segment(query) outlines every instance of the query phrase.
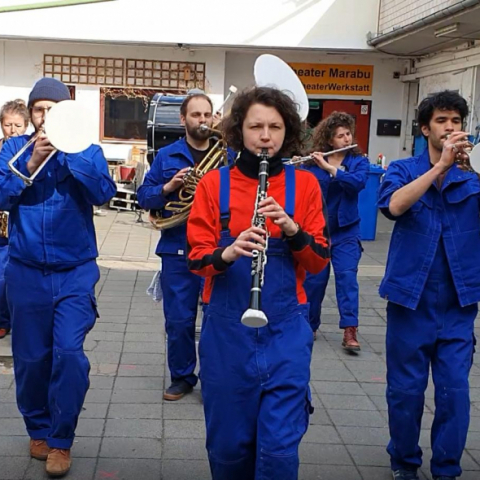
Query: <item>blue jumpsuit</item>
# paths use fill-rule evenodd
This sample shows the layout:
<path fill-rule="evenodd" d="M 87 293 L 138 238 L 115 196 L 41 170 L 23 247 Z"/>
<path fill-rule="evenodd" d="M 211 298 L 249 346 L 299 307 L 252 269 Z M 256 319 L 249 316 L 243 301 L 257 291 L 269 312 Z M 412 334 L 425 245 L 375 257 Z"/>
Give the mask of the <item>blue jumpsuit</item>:
<path fill-rule="evenodd" d="M 5 275 L 5 270 L 8 260 L 8 238 L 0 238 L 0 329 L 11 329 L 10 315 L 9 313 L 6 295 Z"/>
<path fill-rule="evenodd" d="M 11 328 L 10 316 L 7 303 L 6 294 L 6 288 L 4 275 L 6 266 L 8 261 L 8 238 L 0 237 L 0 329 L 7 329 L 7 330 Z M 0 140 L 0 150 L 4 143 L 4 140 Z"/>
<path fill-rule="evenodd" d="M 45 439 L 51 448 L 69 449 L 72 445 L 76 426 L 89 385 L 89 362 L 82 348 L 86 335 L 95 323 L 97 315 L 94 287 L 99 278 L 99 271 L 95 259 L 98 254 L 95 235 L 92 206 L 105 204 L 115 193 L 115 185 L 108 173 L 107 164 L 100 147 L 93 145 L 79 154 L 58 153 L 50 160 L 31 186 L 27 187 L 22 180 L 9 170 L 7 163 L 28 140 L 28 136 L 10 138 L 0 154 L 0 209 L 10 211 L 9 261 L 5 273 L 7 296 L 12 322 L 12 343 L 18 407 L 24 418 L 28 433 L 32 439 Z M 28 176 L 26 164 L 32 154 L 33 145 L 17 160 L 17 168 Z"/>
<path fill-rule="evenodd" d="M 239 320 L 249 304 L 251 269 L 251 258 L 241 257 L 224 271 L 214 276 L 209 305 L 203 323 L 199 348 L 200 372 L 207 431 L 207 448 L 213 480 L 294 480 L 298 478 L 299 457 L 298 450 L 299 444 L 308 427 L 309 415 L 312 411 L 309 387 L 309 367 L 313 340 L 308 320 L 308 304 L 299 304 L 296 292 L 298 287 L 291 247 L 284 239 L 270 237 L 268 247 L 265 280 L 262 292 L 262 308 L 269 321 L 267 327 L 256 329 L 245 327 Z M 222 227 L 217 252 L 234 242 L 229 227 L 230 206 L 229 170 L 223 167 L 220 171 L 220 223 Z M 286 167 L 285 211 L 293 217 L 295 208 L 295 169 Z M 192 213 L 188 225 L 189 241 L 202 233 L 195 230 L 198 218 Z M 191 269 L 196 261 L 189 256 Z M 207 255 L 201 262 L 209 261 L 211 255 Z M 203 221 L 211 224 L 213 219 Z"/>
<path fill-rule="evenodd" d="M 478 245 L 480 226 L 479 216 L 480 182 L 475 174 L 464 172 L 453 166 L 448 172 L 440 189 L 435 184 L 404 214 L 395 218 L 389 213 L 388 206 L 393 193 L 430 169 L 428 149 L 421 156 L 394 162 L 390 165 L 380 190 L 379 206 L 387 217 L 396 220 L 389 252 L 385 276 L 380 287 L 380 294 L 389 301 L 387 307 L 387 398 L 391 439 L 387 449 L 390 455 L 392 469 L 416 470 L 422 464 L 422 449 L 418 446 L 424 403 L 424 393 L 427 386 L 430 366 L 435 387 L 435 413 L 431 436 L 432 453 L 431 470 L 433 476 L 461 476 L 460 461 L 467 437 L 470 405 L 468 379 L 474 352 L 474 321 L 478 311 L 477 303 L 480 299 L 480 252 Z"/>
<path fill-rule="evenodd" d="M 163 304 L 168 345 L 168 364 L 172 381 L 185 380 L 193 386 L 197 384 L 197 377 L 194 373 L 196 365 L 195 332 L 195 324 L 201 287 L 201 279 L 187 269 L 186 252 L 186 224 L 162 230 L 156 253 L 162 260 L 162 267 L 160 280 L 163 296 Z M 144 182 L 138 191 L 138 200 L 143 209 L 162 210 L 168 202 L 178 198 L 177 191 L 165 197 L 162 193 L 163 186 L 170 181 L 178 171 L 186 167 L 194 167 L 194 161 L 185 138 L 168 146 L 160 149 Z M 172 214 L 164 209 L 161 216 L 167 217 Z M 233 160 L 230 156 L 229 161 Z"/>
<path fill-rule="evenodd" d="M 358 266 L 361 257 L 362 249 L 360 238 L 360 219 L 358 211 L 358 194 L 365 187 L 369 165 L 368 159 L 361 156 L 347 155 L 342 163 L 343 169 L 339 169 L 335 178 L 331 178 L 330 174 L 316 165 L 306 166 L 318 179 L 325 199 L 328 212 L 328 223 L 331 240 L 331 261 L 335 274 L 335 282 L 337 301 L 340 317 L 340 328 L 353 327 L 358 327 L 359 289 L 357 278 Z M 317 330 L 321 323 L 321 309 L 330 275 L 330 264 L 323 271 L 315 275 L 308 273 L 304 286 L 310 303 L 310 323 L 313 331 Z"/>

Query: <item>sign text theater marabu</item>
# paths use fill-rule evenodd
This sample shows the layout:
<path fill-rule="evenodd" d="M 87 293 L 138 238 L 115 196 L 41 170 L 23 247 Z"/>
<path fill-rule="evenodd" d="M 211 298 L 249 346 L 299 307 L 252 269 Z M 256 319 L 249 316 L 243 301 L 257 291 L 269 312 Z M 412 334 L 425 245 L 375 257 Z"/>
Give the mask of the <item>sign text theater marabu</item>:
<path fill-rule="evenodd" d="M 289 63 L 300 79 L 306 90 L 307 94 L 349 95 L 368 96 L 372 96 L 373 76 L 373 71 L 374 67 L 370 65 L 341 65 L 298 63 Z"/>

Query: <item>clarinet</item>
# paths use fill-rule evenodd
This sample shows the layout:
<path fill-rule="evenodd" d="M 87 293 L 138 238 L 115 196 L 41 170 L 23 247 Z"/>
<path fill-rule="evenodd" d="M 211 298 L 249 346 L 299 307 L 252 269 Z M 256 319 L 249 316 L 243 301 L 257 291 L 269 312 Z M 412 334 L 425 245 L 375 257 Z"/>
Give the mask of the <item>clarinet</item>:
<path fill-rule="evenodd" d="M 268 324 L 268 320 L 265 314 L 261 309 L 261 293 L 264 281 L 264 274 L 267 261 L 268 232 L 267 234 L 265 247 L 263 251 L 255 250 L 251 251 L 253 255 L 251 269 L 252 280 L 251 284 L 249 308 L 244 313 L 241 319 L 243 325 L 254 328 L 264 327 Z M 263 200 L 267 198 L 268 178 L 269 174 L 268 149 L 263 149 L 259 155 L 260 159 L 258 178 L 259 182 L 258 186 L 253 218 L 252 219 L 252 226 L 258 227 L 266 230 L 266 219 L 263 214 L 258 214 L 259 203 Z"/>

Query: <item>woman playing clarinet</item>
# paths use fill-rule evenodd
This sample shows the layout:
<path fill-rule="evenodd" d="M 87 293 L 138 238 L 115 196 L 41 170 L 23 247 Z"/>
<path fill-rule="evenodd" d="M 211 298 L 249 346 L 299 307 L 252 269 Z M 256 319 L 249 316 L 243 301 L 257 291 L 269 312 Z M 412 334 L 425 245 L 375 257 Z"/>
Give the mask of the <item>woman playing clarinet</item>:
<path fill-rule="evenodd" d="M 282 158 L 301 150 L 301 121 L 294 102 L 279 90 L 265 87 L 256 87 L 238 95 L 223 126 L 226 143 L 240 154 L 234 166 L 210 172 L 199 183 L 187 227 L 189 269 L 206 278 L 203 300 L 209 305 L 204 319 L 199 350 L 202 389 L 207 431 L 207 448 L 213 480 L 294 480 L 298 478 L 298 446 L 307 429 L 312 410 L 308 382 L 313 339 L 308 319 L 308 304 L 303 285 L 307 270 L 316 274 L 328 265 L 330 253 L 319 183 L 311 173 L 283 165 Z M 254 329 L 241 322 L 245 312 L 252 309 L 262 313 L 267 325 Z M 266 174 L 268 178 L 266 192 L 262 180 Z M 267 159 L 269 168 L 259 166 Z M 261 303 L 255 292 L 261 291 Z M 261 281 L 251 280 L 260 274 Z"/>

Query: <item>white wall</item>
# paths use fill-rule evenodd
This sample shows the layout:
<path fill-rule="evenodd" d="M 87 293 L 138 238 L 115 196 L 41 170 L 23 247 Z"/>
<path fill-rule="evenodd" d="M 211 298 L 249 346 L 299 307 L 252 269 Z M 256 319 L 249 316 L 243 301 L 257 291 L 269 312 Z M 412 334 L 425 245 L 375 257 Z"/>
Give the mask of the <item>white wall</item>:
<path fill-rule="evenodd" d="M 415 62 L 412 72 L 402 77 L 402 81 L 415 81 L 419 83 L 419 101 L 432 93 L 447 89 L 458 91 L 467 101 L 471 111 L 467 124 L 467 129 L 473 133 L 475 127 L 480 121 L 480 46 L 466 48 L 464 44 L 451 51 L 440 52 Z"/>
<path fill-rule="evenodd" d="M 18 98 L 28 99 L 28 95 L 35 81 L 43 76 L 43 54 L 107 56 L 119 58 L 130 58 L 206 62 L 206 68 L 207 92 L 211 97 L 215 105 L 219 106 L 224 96 L 223 91 L 225 80 L 225 51 L 212 49 L 192 52 L 177 49 L 153 47 L 92 45 L 65 43 L 59 43 L 20 41 L 0 41 L 0 106 L 6 101 Z M 92 112 L 91 134 L 94 142 L 98 142 L 100 133 L 100 86 L 76 85 L 76 99 L 89 106 Z M 106 157 L 119 158 L 126 158 L 132 146 L 119 142 L 102 142 Z"/>
<path fill-rule="evenodd" d="M 62 43 L 15 41 L 0 41 L 0 104 L 17 97 L 27 99 L 32 86 L 36 80 L 42 76 L 43 54 L 57 54 L 107 56 L 123 58 L 130 58 L 196 61 L 206 63 L 207 90 L 217 106 L 221 103 L 228 88 L 232 83 L 240 89 L 253 84 L 253 65 L 258 54 L 235 51 L 226 52 L 221 49 L 199 49 L 192 52 L 170 48 L 131 46 L 110 46 Z M 403 71 L 404 65 L 402 60 L 381 57 L 377 55 L 356 54 L 339 56 L 306 51 L 304 52 L 284 52 L 279 55 L 287 61 L 295 62 L 352 64 L 361 64 L 374 65 L 373 96 L 364 98 L 372 101 L 372 109 L 369 154 L 373 160 L 380 151 L 387 156 L 387 160 L 403 157 L 409 154 L 410 142 L 403 137 L 411 131 L 410 121 L 406 124 L 408 106 L 407 89 L 406 85 L 392 77 L 394 71 Z M 98 142 L 100 125 L 100 101 L 99 86 L 76 85 L 77 99 L 89 105 L 92 111 L 92 124 L 91 129 L 93 138 Z M 376 124 L 378 118 L 402 119 L 402 133 L 400 137 L 376 137 Z M 101 143 L 108 158 L 126 158 L 132 146 L 121 142 L 111 143 Z M 361 100 L 359 96 L 325 96 L 319 95 L 312 98 L 347 99 Z"/>
<path fill-rule="evenodd" d="M 370 131 L 369 154 L 373 162 L 380 152 L 387 156 L 387 162 L 409 155 L 411 151 L 411 142 L 405 145 L 405 134 L 411 132 L 411 124 L 406 125 L 406 120 L 408 108 L 407 87 L 399 79 L 393 79 L 393 71 L 403 71 L 405 63 L 401 60 L 388 58 L 383 59 L 376 56 L 359 54 L 341 56 L 316 53 L 282 52 L 284 53 L 275 53 L 287 62 L 323 63 L 330 64 L 357 64 L 374 65 L 373 95 L 369 97 L 324 95 L 314 95 L 309 98 L 352 100 L 358 100 L 363 99 L 372 101 L 371 127 Z M 253 70 L 254 62 L 258 55 L 250 53 L 226 52 L 226 64 L 225 87 L 234 84 L 240 89 L 250 86 L 254 84 Z M 380 137 L 376 135 L 377 120 L 381 118 L 386 119 L 402 119 L 402 131 L 400 137 Z"/>
<path fill-rule="evenodd" d="M 470 120 L 470 129 L 471 133 L 475 133 L 476 126 L 480 126 L 480 67 L 475 67 L 475 81 L 473 95 L 474 98 Z"/>
<path fill-rule="evenodd" d="M 419 90 L 419 101 L 432 93 L 447 89 L 456 91 L 465 98 L 469 106 L 470 114 L 467 120 L 466 130 L 473 133 L 476 125 L 480 122 L 480 97 L 477 89 L 480 88 L 480 80 L 478 77 L 478 67 L 471 67 L 459 72 L 451 73 L 451 72 L 424 77 L 420 79 Z"/>
<path fill-rule="evenodd" d="M 177 0 L 173 1 L 147 0 L 118 0 L 112 2 L 1 14 L 0 36 L 11 36 L 88 41 L 154 43 L 185 43 L 195 45 L 221 45 L 319 48 L 324 49 L 371 49 L 366 42 L 366 32 L 376 31 L 379 0 Z"/>
<path fill-rule="evenodd" d="M 459 71 L 458 73 L 446 73 L 433 75 L 421 78 L 420 82 L 419 99 L 421 100 L 429 94 L 437 92 L 445 89 L 456 90 L 466 99 L 470 105 L 472 101 L 472 89 L 474 68 L 470 68 L 463 71 Z"/>

